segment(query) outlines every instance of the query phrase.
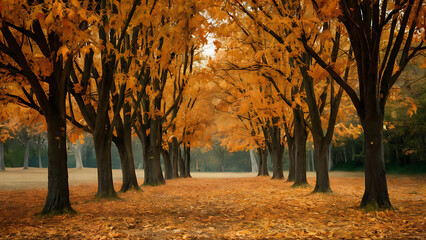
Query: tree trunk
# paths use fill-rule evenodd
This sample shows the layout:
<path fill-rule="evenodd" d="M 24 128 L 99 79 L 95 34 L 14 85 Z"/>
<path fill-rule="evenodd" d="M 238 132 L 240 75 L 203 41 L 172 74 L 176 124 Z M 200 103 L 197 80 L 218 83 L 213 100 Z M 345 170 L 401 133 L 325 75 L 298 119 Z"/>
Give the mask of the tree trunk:
<path fill-rule="evenodd" d="M 333 165 L 333 159 L 332 155 L 333 147 L 333 143 L 331 143 L 329 144 L 328 155 L 328 171 L 330 171 L 332 169 Z"/>
<path fill-rule="evenodd" d="M 289 173 L 288 177 L 287 182 L 294 182 L 295 180 L 295 144 L 294 137 L 289 137 L 287 134 L 287 141 L 289 157 Z"/>
<path fill-rule="evenodd" d="M 284 178 L 282 162 L 283 158 L 284 148 L 283 144 L 281 143 L 281 139 L 280 128 L 277 126 L 273 126 L 270 131 L 271 142 L 270 147 L 271 145 L 270 153 L 272 158 L 273 166 L 273 174 L 272 179 L 282 179 Z"/>
<path fill-rule="evenodd" d="M 118 150 L 120 156 L 122 175 L 122 184 L 120 192 L 125 192 L 131 189 L 140 190 L 136 176 L 132 144 L 132 124 L 133 120 L 131 116 L 131 106 L 129 102 L 125 102 L 122 107 L 123 116 L 118 116 L 115 123 L 116 136 L 112 138 Z M 118 97 L 113 97 L 114 107 L 114 112 L 119 106 L 119 101 Z"/>
<path fill-rule="evenodd" d="M 82 151 L 81 153 L 82 146 L 81 144 L 77 144 L 77 146 L 75 148 L 75 154 L 74 152 L 76 163 L 76 168 L 82 168 L 84 167 L 82 159 Z"/>
<path fill-rule="evenodd" d="M 82 145 L 78 143 L 74 143 L 68 142 L 68 145 L 70 149 L 74 155 L 76 163 L 76 168 L 83 168 L 82 157 L 81 151 Z"/>
<path fill-rule="evenodd" d="M 269 176 L 267 161 L 268 157 L 268 152 L 266 149 L 258 148 L 259 162 L 259 171 L 257 176 Z"/>
<path fill-rule="evenodd" d="M 190 171 L 190 146 L 188 144 L 184 144 L 184 167 L 185 165 L 184 172 L 184 177 L 187 178 L 191 178 Z"/>
<path fill-rule="evenodd" d="M 4 153 L 4 146 L 3 142 L 0 142 L 0 171 L 5 171 Z"/>
<path fill-rule="evenodd" d="M 143 185 L 145 186 L 149 185 L 150 186 L 154 186 L 161 185 L 165 183 L 161 167 L 161 161 L 160 157 L 161 151 L 161 118 L 150 119 L 150 131 L 149 138 L 148 151 L 144 168 L 144 181 Z"/>
<path fill-rule="evenodd" d="M 250 150 L 250 158 L 251 168 L 251 172 L 259 172 L 259 168 L 257 164 L 257 161 L 255 155 L 254 150 Z"/>
<path fill-rule="evenodd" d="M 314 138 L 315 143 L 314 154 L 314 160 L 316 175 L 316 182 L 315 187 L 313 192 L 317 192 L 328 193 L 332 192 L 330 186 L 328 170 L 328 157 L 329 147 L 330 143 L 328 141 L 319 139 L 315 140 Z"/>
<path fill-rule="evenodd" d="M 118 197 L 114 189 L 112 172 L 111 153 L 111 149 L 112 139 L 108 138 L 105 131 L 94 132 L 94 144 L 97 163 L 98 185 L 98 189 L 96 195 L 97 197 L 106 198 L 113 198 Z"/>
<path fill-rule="evenodd" d="M 296 156 L 295 163 L 295 181 L 293 187 L 303 186 L 308 185 L 306 175 L 306 146 L 307 134 L 302 111 L 298 109 L 294 109 L 294 132 Z"/>
<path fill-rule="evenodd" d="M 169 141 L 169 147 L 170 159 L 172 167 L 172 178 L 179 178 L 179 166 L 178 162 L 179 160 L 178 156 L 179 150 L 178 141 L 176 137 L 173 137 L 171 144 Z"/>
<path fill-rule="evenodd" d="M 180 177 L 184 177 L 185 175 L 185 168 L 184 161 L 182 157 L 181 150 L 181 149 L 178 145 L 178 152 L 177 156 L 179 168 L 179 175 Z"/>
<path fill-rule="evenodd" d="M 48 191 L 45 204 L 41 214 L 60 214 L 70 212 L 74 212 L 71 206 L 69 199 L 68 171 L 67 166 L 66 134 L 66 123 L 64 115 L 60 113 L 66 111 L 62 109 L 64 111 L 51 111 L 52 113 L 47 116 L 46 115 L 48 142 Z"/>
<path fill-rule="evenodd" d="M 383 152 L 383 118 L 379 111 L 367 109 L 365 117 L 360 119 L 364 130 L 365 162 L 365 191 L 361 203 L 361 207 L 372 208 L 374 209 L 379 208 L 391 208 L 391 205 L 388 193 L 387 186 L 385 167 Z M 375 104 L 373 103 L 373 109 Z"/>
<path fill-rule="evenodd" d="M 173 179 L 172 168 L 169 152 L 163 149 L 161 149 L 161 154 L 163 158 L 163 160 L 165 171 L 164 169 L 165 174 L 165 178 L 166 180 L 171 179 Z"/>
<path fill-rule="evenodd" d="M 42 168 L 42 163 L 41 152 L 41 148 L 42 147 L 38 148 L 38 158 L 39 168 Z"/>
<path fill-rule="evenodd" d="M 125 192 L 132 189 L 136 190 L 140 189 L 138 185 L 137 179 L 135 171 L 134 161 L 133 154 L 131 138 L 131 132 L 127 133 L 123 133 L 123 135 L 119 134 L 114 138 L 114 142 L 118 150 L 120 158 L 121 163 L 122 177 L 122 184 L 120 192 Z"/>
<path fill-rule="evenodd" d="M 27 140 L 26 142 L 25 153 L 24 158 L 24 162 L 23 169 L 28 169 L 29 165 L 29 156 L 30 144 L 30 140 Z"/>

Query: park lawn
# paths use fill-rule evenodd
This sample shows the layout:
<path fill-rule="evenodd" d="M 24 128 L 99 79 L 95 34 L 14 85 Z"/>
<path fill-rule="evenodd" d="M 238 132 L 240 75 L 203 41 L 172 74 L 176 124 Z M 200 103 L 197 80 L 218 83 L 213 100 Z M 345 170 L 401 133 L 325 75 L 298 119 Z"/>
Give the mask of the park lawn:
<path fill-rule="evenodd" d="M 391 211 L 367 212 L 357 209 L 363 193 L 364 180 L 362 176 L 342 173 L 332 173 L 331 180 L 332 194 L 311 194 L 312 188 L 291 189 L 291 184 L 281 180 L 272 180 L 268 177 L 232 178 L 200 178 L 168 180 L 166 185 L 154 187 L 142 187 L 142 191 L 136 192 L 119 193 L 120 200 L 99 200 L 94 197 L 97 187 L 93 182 L 82 185 L 70 185 L 70 198 L 74 209 L 78 213 L 61 216 L 43 217 L 35 214 L 42 209 L 47 191 L 42 189 L 0 190 L 0 239 L 110 239 L 114 238 L 149 239 L 261 239 L 302 238 L 321 239 L 340 238 L 353 239 L 357 238 L 375 239 L 379 238 L 404 239 L 426 239 L 426 175 L 407 176 L 395 175 L 388 176 L 388 182 L 390 197 L 395 210 Z M 313 186 L 315 178 L 309 177 L 308 182 Z M 118 180 L 115 185 L 118 190 L 121 183 Z"/>

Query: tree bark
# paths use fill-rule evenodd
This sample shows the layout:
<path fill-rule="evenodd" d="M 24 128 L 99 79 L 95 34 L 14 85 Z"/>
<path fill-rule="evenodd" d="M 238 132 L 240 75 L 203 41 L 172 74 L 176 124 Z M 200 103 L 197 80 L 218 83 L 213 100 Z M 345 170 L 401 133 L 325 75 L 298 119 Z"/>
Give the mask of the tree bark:
<path fill-rule="evenodd" d="M 5 171 L 6 169 L 5 170 L 4 154 L 4 146 L 3 142 L 0 142 L 0 171 Z"/>
<path fill-rule="evenodd" d="M 29 165 L 29 156 L 30 144 L 30 140 L 27 140 L 26 143 L 25 149 L 24 162 L 23 169 L 28 169 Z"/>
<path fill-rule="evenodd" d="M 161 149 L 161 153 L 163 160 L 164 166 L 165 178 L 166 180 L 171 179 L 173 179 L 172 168 L 171 160 L 170 159 L 170 155 L 168 151 L 163 149 Z"/>
<path fill-rule="evenodd" d="M 125 131 L 124 130 L 123 135 L 117 134 L 117 137 L 114 138 L 114 142 L 118 150 L 120 158 L 121 163 L 122 177 L 122 184 L 120 192 L 125 192 L 132 189 L 135 190 L 139 190 L 139 188 L 135 171 L 134 160 L 132 146 L 131 136 L 131 132 Z"/>
<path fill-rule="evenodd" d="M 162 171 L 161 166 L 160 153 L 161 155 L 161 121 L 160 117 L 155 119 L 150 119 L 150 131 L 149 138 L 148 151 L 144 168 L 144 181 L 143 185 L 155 186 L 164 184 L 165 182 Z"/>
<path fill-rule="evenodd" d="M 269 176 L 267 161 L 268 156 L 268 152 L 266 149 L 258 148 L 257 151 L 258 151 L 259 159 L 259 171 L 257 176 Z"/>
<path fill-rule="evenodd" d="M 178 145 L 178 154 L 177 154 L 179 169 L 179 175 L 180 177 L 184 177 L 185 175 L 185 166 L 184 161 L 181 154 L 181 149 Z"/>
<path fill-rule="evenodd" d="M 270 153 L 272 158 L 273 166 L 273 174 L 272 179 L 282 179 L 284 178 L 283 169 L 282 163 L 284 150 L 284 146 L 281 141 L 281 139 L 280 128 L 275 125 L 270 128 L 270 136 L 271 140 L 270 149 Z"/>
<path fill-rule="evenodd" d="M 295 180 L 295 144 L 294 137 L 289 137 L 291 136 L 287 135 L 287 141 L 289 157 L 289 174 L 287 180 L 287 182 L 294 182 Z"/>
<path fill-rule="evenodd" d="M 169 145 L 170 157 L 172 168 L 172 178 L 179 178 L 179 166 L 178 162 L 179 160 L 178 156 L 179 152 L 179 146 L 178 141 L 176 137 L 173 137 L 171 144 L 170 142 Z"/>
<path fill-rule="evenodd" d="M 68 171 L 67 166 L 66 135 L 66 123 L 64 114 L 60 114 L 65 112 L 65 107 L 62 103 L 58 111 L 49 111 L 52 113 L 46 116 L 48 141 L 48 191 L 45 204 L 41 214 L 61 214 L 74 211 L 71 207 L 69 199 Z"/>
<path fill-rule="evenodd" d="M 361 207 L 372 208 L 374 209 L 379 208 L 391 208 L 391 205 L 388 193 L 384 158 L 383 151 L 383 115 L 378 111 L 373 110 L 376 103 L 371 103 L 372 105 L 367 105 L 373 108 L 366 111 L 365 118 L 361 118 L 361 123 L 364 130 L 365 162 L 365 191 L 361 203 Z"/>
<path fill-rule="evenodd" d="M 328 193 L 332 192 L 330 187 L 328 169 L 328 155 L 330 142 L 323 140 L 318 140 L 316 141 L 320 141 L 315 144 L 314 153 L 314 159 L 316 175 L 316 182 L 315 187 L 313 192 L 317 192 Z"/>
<path fill-rule="evenodd" d="M 97 197 L 106 198 L 116 198 L 117 196 L 113 185 L 112 168 L 111 158 L 112 130 L 115 124 L 110 122 L 110 118 L 108 114 L 110 106 L 110 94 L 112 86 L 114 83 L 114 72 L 115 56 L 108 56 L 106 52 L 102 52 L 102 57 L 109 57 L 108 61 L 102 62 L 102 77 L 100 86 L 100 90 L 98 90 L 99 98 L 93 134 L 94 144 L 97 164 L 98 184 L 98 190 L 96 194 Z M 101 28 L 100 33 L 102 39 L 106 41 L 105 33 L 103 28 Z"/>
<path fill-rule="evenodd" d="M 96 195 L 97 197 L 106 198 L 116 198 L 117 196 L 114 188 L 113 181 L 112 171 L 111 154 L 111 149 L 112 139 L 107 138 L 105 131 L 94 132 L 94 144 L 97 163 L 98 185 L 98 189 Z"/>
<path fill-rule="evenodd" d="M 294 132 L 296 156 L 295 163 L 295 183 L 291 186 L 295 187 L 308 185 L 306 175 L 306 148 L 307 134 L 302 110 L 298 109 L 294 109 Z"/>
<path fill-rule="evenodd" d="M 191 178 L 190 169 L 190 146 L 188 144 L 184 144 L 184 166 L 185 164 L 184 173 L 184 177 L 187 178 Z"/>
<path fill-rule="evenodd" d="M 118 114 L 115 124 L 116 135 L 112 137 L 112 141 L 113 140 L 118 150 L 120 156 L 122 175 L 122 184 L 120 192 L 125 192 L 132 189 L 136 190 L 140 190 L 136 176 L 132 144 L 132 124 L 134 119 L 132 117 L 132 107 L 130 103 L 126 101 L 121 107 L 120 100 L 120 95 L 117 94 L 112 97 L 114 112 L 121 108 L 122 112 L 122 116 Z M 112 85 L 113 90 L 117 91 L 116 86 Z M 125 93 L 120 91 L 120 93 L 124 94 Z"/>

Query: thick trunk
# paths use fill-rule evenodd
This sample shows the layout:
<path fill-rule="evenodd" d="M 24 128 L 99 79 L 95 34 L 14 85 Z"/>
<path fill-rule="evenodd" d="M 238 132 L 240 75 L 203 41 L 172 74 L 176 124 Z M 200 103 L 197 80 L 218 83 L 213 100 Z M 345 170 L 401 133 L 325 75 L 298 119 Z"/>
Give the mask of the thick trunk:
<path fill-rule="evenodd" d="M 360 119 L 364 130 L 365 161 L 365 191 L 361 203 L 361 207 L 372 208 L 391 208 L 387 187 L 384 157 L 383 154 L 383 122 L 381 114 L 377 111 L 367 111 L 365 119 Z"/>
<path fill-rule="evenodd" d="M 178 141 L 176 137 L 173 137 L 172 141 L 169 145 L 170 158 L 172 167 L 172 178 L 179 178 L 179 173 L 178 164 L 179 158 L 178 160 L 179 146 Z"/>
<path fill-rule="evenodd" d="M 28 169 L 29 165 L 29 156 L 30 144 L 30 140 L 27 140 L 26 142 L 25 153 L 24 158 L 24 162 L 23 169 Z"/>
<path fill-rule="evenodd" d="M 113 140 L 118 150 L 120 158 L 121 163 L 122 177 L 122 184 L 120 192 L 125 192 L 132 189 L 139 190 L 139 188 L 135 171 L 134 161 L 133 154 L 131 139 L 131 133 L 126 134 L 125 135 L 123 131 L 123 135 L 119 135 Z"/>
<path fill-rule="evenodd" d="M 293 187 L 303 186 L 308 184 L 306 176 L 306 146 L 307 134 L 306 130 L 303 115 L 303 111 L 294 109 L 294 132 L 296 157 L 295 162 L 295 181 Z"/>
<path fill-rule="evenodd" d="M 100 131 L 99 133 L 95 132 L 94 137 L 94 144 L 96 156 L 97 163 L 98 189 L 96 195 L 97 197 L 106 198 L 113 198 L 118 197 L 114 189 L 112 172 L 111 153 L 111 149 L 112 139 L 106 136 L 105 131 Z"/>
<path fill-rule="evenodd" d="M 178 152 L 177 156 L 179 168 L 179 175 L 180 177 L 184 177 L 185 173 L 185 167 L 181 152 L 181 149 L 178 145 L 178 149 L 177 153 Z"/>
<path fill-rule="evenodd" d="M 161 122 L 159 118 L 155 119 L 150 119 L 150 129 L 148 149 L 147 156 L 144 163 L 146 163 L 144 167 L 144 181 L 143 185 L 155 186 L 160 185 L 165 183 L 161 167 L 161 161 L 160 157 L 161 153 Z"/>
<path fill-rule="evenodd" d="M 4 146 L 3 142 L 0 142 L 0 171 L 5 171 L 4 153 Z"/>
<path fill-rule="evenodd" d="M 278 126 L 273 126 L 270 131 L 271 142 L 270 147 L 271 145 L 270 153 L 272 158 L 273 166 L 273 174 L 272 179 L 284 179 L 282 162 L 283 159 L 284 147 L 282 143 L 281 142 L 281 137 L 280 130 Z"/>
<path fill-rule="evenodd" d="M 191 178 L 190 171 L 190 146 L 186 144 L 184 144 L 184 167 L 185 165 L 184 172 L 184 177 L 187 178 Z"/>
<path fill-rule="evenodd" d="M 295 145 L 294 138 L 292 137 L 287 137 L 287 141 L 289 157 L 289 173 L 288 177 L 287 182 L 294 182 L 295 180 Z"/>
<path fill-rule="evenodd" d="M 42 168 L 42 163 L 41 152 L 41 148 L 42 147 L 38 148 L 38 158 L 39 168 Z"/>
<path fill-rule="evenodd" d="M 268 157 L 268 152 L 266 149 L 258 148 L 259 162 L 259 169 L 258 176 L 269 176 L 267 161 Z"/>
<path fill-rule="evenodd" d="M 69 212 L 73 212 L 69 199 L 68 171 L 67 166 L 66 134 L 66 126 L 65 117 L 61 118 L 62 114 L 58 111 L 58 115 L 54 114 L 50 114 L 46 117 L 48 141 L 48 191 L 45 204 L 41 214 L 60 214 Z"/>
<path fill-rule="evenodd" d="M 132 144 L 132 122 L 133 120 L 131 116 L 131 106 L 129 102 L 125 102 L 122 107 L 123 116 L 118 116 L 115 123 L 116 136 L 112 138 L 118 150 L 120 158 L 121 163 L 122 177 L 122 184 L 120 192 L 125 192 L 132 189 L 139 190 L 138 182 L 136 177 L 134 160 Z M 113 106 L 115 111 L 120 107 L 118 103 L 120 102 L 118 95 L 112 97 L 114 105 Z"/>
<path fill-rule="evenodd" d="M 329 147 L 330 143 L 324 140 L 315 140 L 314 138 L 314 143 L 315 147 L 314 152 L 315 156 L 314 156 L 316 176 L 316 182 L 315 187 L 313 192 L 319 192 L 328 193 L 332 192 L 330 186 L 328 170 L 328 155 Z"/>
<path fill-rule="evenodd" d="M 171 179 L 173 179 L 172 168 L 171 159 L 170 161 L 170 156 L 169 152 L 163 149 L 161 149 L 161 153 L 163 160 L 164 166 L 165 178 L 166 180 Z"/>

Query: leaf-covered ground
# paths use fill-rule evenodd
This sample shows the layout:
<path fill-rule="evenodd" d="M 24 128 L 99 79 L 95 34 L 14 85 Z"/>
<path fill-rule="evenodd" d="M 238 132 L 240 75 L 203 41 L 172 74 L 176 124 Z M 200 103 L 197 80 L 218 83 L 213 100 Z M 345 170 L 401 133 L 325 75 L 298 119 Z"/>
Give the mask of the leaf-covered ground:
<path fill-rule="evenodd" d="M 155 187 L 145 187 L 139 192 L 120 193 L 120 201 L 95 200 L 96 184 L 72 186 L 70 192 L 72 204 L 78 214 L 52 217 L 42 217 L 35 214 L 42 209 L 46 192 L 45 190 L 0 191 L 0 239 L 100 239 L 123 238 L 138 239 L 277 239 L 286 238 L 337 239 L 375 239 L 379 238 L 402 239 L 426 239 L 426 175 L 413 177 L 393 176 L 388 177 L 389 190 L 392 204 L 397 208 L 393 211 L 373 212 L 365 212 L 358 209 L 363 190 L 364 179 L 360 177 L 335 177 L 331 179 L 333 194 L 311 194 L 312 188 L 292 189 L 290 183 L 263 177 L 228 179 L 180 179 L 167 181 L 166 185 Z M 316 179 L 310 177 L 308 180 L 312 185 Z M 116 183 L 117 189 L 120 184 Z"/>

